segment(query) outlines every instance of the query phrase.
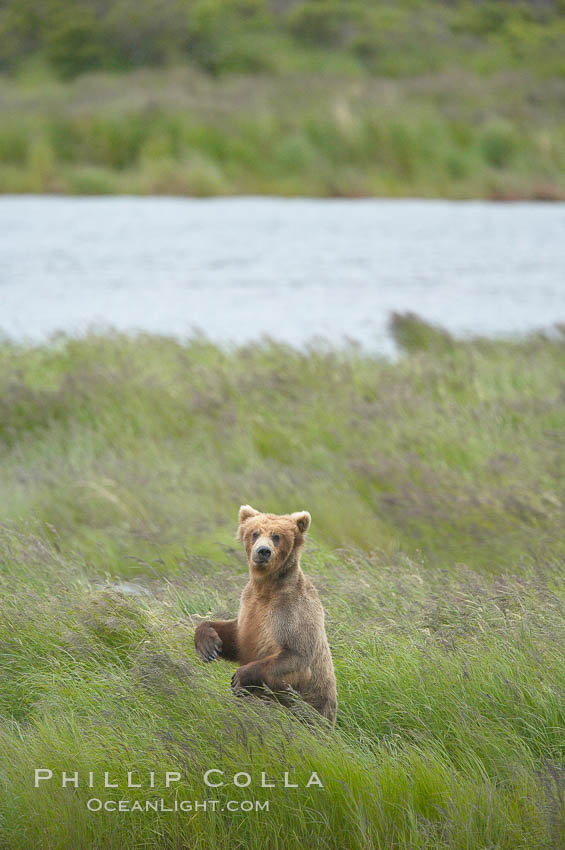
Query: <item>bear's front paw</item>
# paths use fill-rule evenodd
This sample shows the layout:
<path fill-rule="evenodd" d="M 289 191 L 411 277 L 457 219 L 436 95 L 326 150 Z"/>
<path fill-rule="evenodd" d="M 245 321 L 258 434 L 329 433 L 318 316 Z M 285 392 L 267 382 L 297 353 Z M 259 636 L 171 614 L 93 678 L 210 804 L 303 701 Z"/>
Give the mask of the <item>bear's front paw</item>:
<path fill-rule="evenodd" d="M 234 672 L 232 676 L 230 685 L 231 689 L 235 696 L 244 696 L 244 690 L 241 684 L 239 673 L 239 669 Z"/>
<path fill-rule="evenodd" d="M 200 657 L 206 662 L 210 662 L 216 660 L 220 653 L 222 648 L 222 642 L 219 636 L 213 627 L 206 623 L 200 623 L 196 630 L 194 637 L 196 650 Z"/>
<path fill-rule="evenodd" d="M 237 668 L 232 677 L 231 682 L 231 688 L 236 696 L 243 696 L 247 693 L 252 693 L 257 687 L 261 687 L 263 683 L 258 681 L 255 668 L 253 664 L 248 664 Z"/>

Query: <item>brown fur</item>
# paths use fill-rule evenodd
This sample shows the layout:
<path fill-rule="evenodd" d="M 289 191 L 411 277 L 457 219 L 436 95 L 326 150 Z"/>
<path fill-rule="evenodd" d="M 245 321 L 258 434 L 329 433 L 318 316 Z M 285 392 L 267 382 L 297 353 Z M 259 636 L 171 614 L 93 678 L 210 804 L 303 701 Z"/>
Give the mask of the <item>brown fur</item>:
<path fill-rule="evenodd" d="M 248 559 L 250 578 L 242 593 L 238 618 L 225 621 L 205 621 L 199 624 L 195 632 L 195 648 L 204 661 L 212 661 L 219 657 L 238 662 L 239 666 L 232 677 L 232 688 L 238 695 L 244 692 L 265 693 L 265 687 L 276 693 L 295 691 L 333 724 L 337 710 L 336 683 L 331 655 L 325 632 L 324 613 L 315 588 L 302 572 L 299 561 L 305 535 L 310 525 L 310 514 L 306 511 L 285 515 L 263 514 L 246 505 L 240 507 L 238 537 L 243 542 Z"/>

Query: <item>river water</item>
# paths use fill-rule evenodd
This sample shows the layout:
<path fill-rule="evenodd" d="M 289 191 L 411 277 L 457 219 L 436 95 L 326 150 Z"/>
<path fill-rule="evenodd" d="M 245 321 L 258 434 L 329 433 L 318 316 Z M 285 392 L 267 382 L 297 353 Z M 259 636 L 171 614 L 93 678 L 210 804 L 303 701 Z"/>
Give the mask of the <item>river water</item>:
<path fill-rule="evenodd" d="M 413 311 L 457 334 L 513 335 L 565 321 L 565 204 L 462 202 L 406 200 L 300 200 L 245 198 L 224 199 L 4 197 L 0 197 L 0 333 L 16 340 L 41 341 L 58 331 L 79 335 L 91 327 L 151 331 L 185 338 L 196 330 L 221 343 L 250 341 L 265 335 L 300 346 L 319 336 L 339 344 L 349 337 L 375 351 L 390 353 L 393 348 L 385 327 L 392 311 Z"/>

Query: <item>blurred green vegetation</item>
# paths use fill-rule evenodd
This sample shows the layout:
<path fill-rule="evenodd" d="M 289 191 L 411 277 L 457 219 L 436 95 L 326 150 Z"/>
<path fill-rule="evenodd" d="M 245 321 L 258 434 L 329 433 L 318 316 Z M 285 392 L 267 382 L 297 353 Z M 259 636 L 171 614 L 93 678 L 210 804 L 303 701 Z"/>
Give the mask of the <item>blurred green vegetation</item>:
<path fill-rule="evenodd" d="M 417 196 L 558 199 L 565 198 L 565 0 L 407 0 L 379 2 L 368 0 L 84 0 L 5 0 L 0 9 L 0 192 L 123 193 L 185 195 L 269 194 L 327 196 Z"/>
<path fill-rule="evenodd" d="M 488 73 L 511 67 L 529 68 L 545 76 L 564 75 L 565 5 L 562 0 L 523 0 L 519 2 L 487 0 L 407 0 L 375 2 L 366 0 L 190 0 L 5 0 L 0 11 L 0 69 L 14 73 L 37 57 L 51 66 L 63 79 L 91 70 L 116 70 L 189 62 L 213 74 L 291 70 L 342 71 L 399 76 L 423 74 L 457 66 Z"/>
<path fill-rule="evenodd" d="M 0 186 L 3 192 L 64 192 L 74 194 L 126 193 L 207 196 L 212 195 L 257 194 L 332 196 L 397 196 L 559 199 L 565 197 L 565 80 L 546 81 L 523 73 L 497 75 L 487 81 L 466 72 L 402 80 L 297 74 L 229 76 L 218 79 L 187 68 L 142 70 L 120 75 L 92 74 L 67 83 L 41 78 L 16 81 L 0 80 Z"/>
<path fill-rule="evenodd" d="M 75 850 L 191 847 L 197 850 L 297 850 L 304 847 L 344 850 L 558 850 L 565 835 L 564 563 L 563 508 L 565 501 L 565 328 L 517 341 L 459 340 L 411 315 L 396 315 L 391 325 L 401 353 L 393 363 L 351 347 L 339 350 L 321 343 L 302 352 L 270 341 L 224 351 L 198 336 L 185 344 L 164 337 L 97 334 L 30 347 L 4 341 L 0 346 L 0 664 L 0 758 L 4 788 L 0 808 L 0 845 L 7 850 Z M 311 510 L 313 521 L 302 564 L 321 594 L 338 680 L 339 712 L 335 731 L 311 729 L 276 704 L 231 698 L 229 663 L 201 664 L 193 650 L 193 630 L 200 616 L 234 614 L 247 570 L 235 533 L 238 505 L 244 501 L 269 511 Z M 90 798 L 137 800 L 270 800 L 269 813 L 88 813 L 85 802 Z M 208 768 L 252 772 L 253 786 L 206 789 L 201 778 Z M 280 780 L 285 769 L 302 784 L 315 769 L 325 789 L 261 789 L 261 772 Z M 61 770 L 96 773 L 96 787 L 61 788 Z M 33 788 L 33 768 L 51 767 L 57 779 Z M 163 770 L 179 770 L 184 778 L 172 789 L 164 788 Z M 138 771 L 143 788 L 127 789 L 127 770 Z M 120 789 L 103 788 L 104 770 Z M 156 770 L 156 788 L 149 788 L 148 772 Z"/>

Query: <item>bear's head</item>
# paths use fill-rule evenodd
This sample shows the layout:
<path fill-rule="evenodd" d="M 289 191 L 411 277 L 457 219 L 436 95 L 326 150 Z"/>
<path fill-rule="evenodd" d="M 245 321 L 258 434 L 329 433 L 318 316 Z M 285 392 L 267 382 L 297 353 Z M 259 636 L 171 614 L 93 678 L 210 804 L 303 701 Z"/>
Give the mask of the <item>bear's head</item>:
<path fill-rule="evenodd" d="M 310 526 L 311 516 L 306 510 L 285 515 L 262 513 L 248 505 L 241 505 L 239 512 L 239 526 L 237 536 L 244 544 L 250 569 L 256 575 L 273 575 L 279 572 L 284 565 L 291 562 L 291 556 L 297 559 L 304 542 L 305 535 Z"/>

